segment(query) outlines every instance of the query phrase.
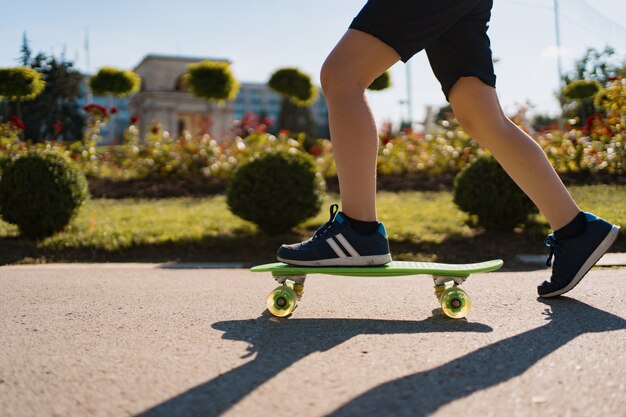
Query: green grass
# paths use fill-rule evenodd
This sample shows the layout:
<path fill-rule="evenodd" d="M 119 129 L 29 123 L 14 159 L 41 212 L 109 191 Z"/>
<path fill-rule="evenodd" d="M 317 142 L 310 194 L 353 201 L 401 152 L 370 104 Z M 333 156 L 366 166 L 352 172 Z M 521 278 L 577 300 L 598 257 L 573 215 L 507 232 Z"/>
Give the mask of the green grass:
<path fill-rule="evenodd" d="M 328 205 L 338 200 L 337 195 L 330 195 L 318 216 L 307 221 L 292 233 L 276 236 L 267 236 L 259 233 L 255 226 L 231 214 L 228 210 L 223 196 L 207 198 L 182 198 L 158 200 L 91 200 L 84 206 L 79 215 L 64 232 L 40 241 L 20 238 L 16 227 L 0 221 L 0 263 L 62 261 L 236 261 L 251 264 L 273 260 L 276 248 L 282 243 L 293 243 L 308 237 L 319 225 L 328 219 Z M 468 226 L 468 216 L 455 207 L 451 192 L 380 192 L 378 198 L 378 213 L 388 230 L 393 258 L 411 260 L 436 260 L 448 262 L 476 261 L 497 257 L 509 260 L 518 253 L 543 253 L 542 238 L 549 230 L 544 218 L 536 215 L 535 221 L 524 229 L 508 233 L 485 232 Z M 622 226 L 622 235 L 626 230 L 626 186 L 599 185 L 572 187 L 571 192 L 583 210 L 591 211 Z M 626 245 L 621 238 L 612 250 L 625 251 Z"/>

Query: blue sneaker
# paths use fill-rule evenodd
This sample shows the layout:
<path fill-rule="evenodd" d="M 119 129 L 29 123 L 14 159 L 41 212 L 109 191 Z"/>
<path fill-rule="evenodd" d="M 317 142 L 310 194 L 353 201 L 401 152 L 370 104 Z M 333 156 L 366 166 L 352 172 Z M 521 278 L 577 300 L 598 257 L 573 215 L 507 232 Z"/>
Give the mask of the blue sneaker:
<path fill-rule="evenodd" d="M 346 218 L 338 210 L 338 204 L 333 204 L 330 209 L 330 220 L 319 228 L 311 239 L 295 244 L 283 245 L 278 249 L 277 257 L 279 261 L 294 265 L 305 266 L 369 266 L 386 264 L 392 260 L 390 253 L 387 235 L 383 224 L 379 223 L 378 230 L 368 235 L 361 234 L 353 230 Z"/>
<path fill-rule="evenodd" d="M 575 287 L 593 266 L 608 250 L 619 234 L 619 226 L 615 226 L 592 214 L 585 213 L 587 223 L 585 231 L 580 235 L 573 238 L 557 240 L 553 233 L 545 239 L 545 243 L 551 251 L 547 261 L 547 266 L 553 266 L 552 275 L 549 281 L 544 281 L 538 288 L 538 294 L 545 298 L 554 297 L 566 293 Z M 554 264 L 551 263 L 554 256 Z"/>

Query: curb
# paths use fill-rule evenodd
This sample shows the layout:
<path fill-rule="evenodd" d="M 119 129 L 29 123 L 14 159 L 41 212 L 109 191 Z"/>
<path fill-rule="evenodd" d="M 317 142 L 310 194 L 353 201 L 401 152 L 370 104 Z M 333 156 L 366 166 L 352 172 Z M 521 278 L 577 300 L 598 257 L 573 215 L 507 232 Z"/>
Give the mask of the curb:
<path fill-rule="evenodd" d="M 607 253 L 594 265 L 597 266 L 610 267 L 615 266 L 626 266 L 626 253 Z M 530 265 L 539 265 L 543 266 L 547 268 L 546 263 L 547 255 L 525 254 L 516 255 L 513 261 L 519 263 Z"/>

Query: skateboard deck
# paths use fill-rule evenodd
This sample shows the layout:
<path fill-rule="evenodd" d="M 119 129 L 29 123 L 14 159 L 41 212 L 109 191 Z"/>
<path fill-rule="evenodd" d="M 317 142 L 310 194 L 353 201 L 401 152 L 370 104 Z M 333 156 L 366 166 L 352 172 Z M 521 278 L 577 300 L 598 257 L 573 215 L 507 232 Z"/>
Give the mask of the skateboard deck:
<path fill-rule="evenodd" d="M 267 304 L 269 312 L 275 316 L 282 317 L 290 315 L 297 306 L 298 301 L 302 298 L 305 280 L 307 275 L 318 274 L 364 277 L 382 277 L 416 275 L 432 275 L 435 286 L 435 295 L 446 315 L 453 318 L 465 318 L 469 312 L 471 305 L 469 297 L 465 291 L 459 287 L 471 274 L 494 271 L 502 267 L 503 260 L 491 260 L 486 262 L 463 264 L 455 264 L 419 262 L 393 261 L 387 264 L 379 266 L 296 266 L 278 262 L 261 265 L 251 268 L 251 272 L 271 272 L 275 280 L 281 285 L 268 295 Z"/>

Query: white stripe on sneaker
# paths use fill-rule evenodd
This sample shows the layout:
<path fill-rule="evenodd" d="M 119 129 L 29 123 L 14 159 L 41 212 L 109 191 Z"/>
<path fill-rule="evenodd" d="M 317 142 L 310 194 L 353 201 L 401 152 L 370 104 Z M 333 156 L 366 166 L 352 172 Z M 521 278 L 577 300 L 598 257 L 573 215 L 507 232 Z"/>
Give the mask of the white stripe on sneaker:
<path fill-rule="evenodd" d="M 326 240 L 326 241 L 329 245 L 340 258 L 346 258 L 347 256 L 333 239 L 332 237 L 327 239 Z"/>
<path fill-rule="evenodd" d="M 350 255 L 355 257 L 360 256 L 359 254 L 347 240 L 341 233 L 340 233 L 335 236 L 335 237 L 341 244 L 350 254 Z"/>

